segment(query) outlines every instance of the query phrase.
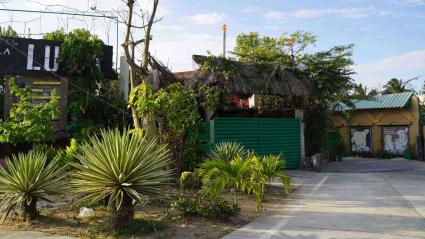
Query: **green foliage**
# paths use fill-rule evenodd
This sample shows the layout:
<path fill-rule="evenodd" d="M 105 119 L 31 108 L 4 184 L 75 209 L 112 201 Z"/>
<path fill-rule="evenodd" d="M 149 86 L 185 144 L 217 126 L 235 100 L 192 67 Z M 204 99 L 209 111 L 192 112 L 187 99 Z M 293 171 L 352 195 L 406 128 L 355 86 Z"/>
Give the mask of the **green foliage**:
<path fill-rule="evenodd" d="M 408 87 L 407 83 L 410 81 L 403 81 L 402 79 L 392 78 L 383 86 L 384 89 L 383 94 L 392 94 L 396 93 L 409 92 L 413 91 L 412 89 L 408 88 Z"/>
<path fill-rule="evenodd" d="M 103 43 L 96 35 L 92 35 L 88 30 L 82 29 L 77 29 L 64 36 L 62 34 L 63 32 L 58 31 L 50 33 L 52 37 L 56 37 L 63 40 L 61 47 L 61 52 L 60 56 L 58 60 L 67 72 L 71 74 L 89 74 L 93 76 L 97 76 L 100 74 L 100 70 L 97 64 L 98 60 L 102 55 L 103 52 L 102 47 Z M 48 33 L 46 36 L 50 36 Z"/>
<path fill-rule="evenodd" d="M 233 190 L 234 196 L 234 203 L 237 204 L 237 190 L 243 190 L 246 186 L 247 180 L 246 180 L 251 170 L 250 165 L 251 161 L 242 159 L 239 155 L 233 159 L 229 161 L 217 160 L 208 160 L 204 162 L 201 166 L 199 170 L 199 174 L 202 178 L 202 182 L 204 189 L 209 192 L 212 197 L 218 197 L 225 189 L 229 189 Z"/>
<path fill-rule="evenodd" d="M 352 98 L 358 100 L 371 100 L 376 96 L 380 93 L 375 89 L 373 89 L 369 91 L 368 90 L 366 86 L 364 86 L 360 83 L 359 85 L 355 84 L 353 89 Z"/>
<path fill-rule="evenodd" d="M 160 90 L 153 95 L 150 84 L 142 84 L 134 88 L 130 95 L 129 102 L 132 107 L 135 108 L 141 118 L 147 118 L 155 121 L 159 132 L 161 142 L 168 144 L 171 150 L 173 161 L 180 162 L 184 151 L 182 147 L 190 145 L 189 129 L 194 128 L 199 118 L 198 105 L 193 91 L 186 89 L 181 83 L 174 83 Z"/>
<path fill-rule="evenodd" d="M 47 159 L 47 162 L 50 162 L 55 159 L 56 156 L 58 152 L 57 151 L 53 146 L 42 143 L 43 144 L 38 144 L 33 147 L 33 150 L 41 153 L 46 155 Z"/>
<path fill-rule="evenodd" d="M 195 173 L 187 171 L 183 171 L 185 172 L 182 172 L 180 178 L 179 177 L 180 188 L 183 190 L 187 190 L 196 189 L 200 187 L 200 178 Z"/>
<path fill-rule="evenodd" d="M 47 164 L 47 155 L 37 151 L 31 151 L 26 154 L 19 154 L 6 162 L 6 167 L 0 167 L 0 211 L 3 215 L 5 220 L 9 216 L 12 211 L 20 207 L 24 212 L 30 215 L 23 215 L 32 219 L 38 216 L 36 208 L 36 201 L 41 200 L 51 202 L 47 197 L 51 195 L 64 193 L 66 175 L 63 168 L 59 168 L 54 160 Z"/>
<path fill-rule="evenodd" d="M 197 215 L 202 216 L 208 218 L 224 220 L 229 220 L 230 218 L 238 216 L 240 212 L 240 208 L 235 204 L 231 204 L 223 199 L 211 197 L 206 193 L 200 192 L 196 195 L 182 195 L 177 198 L 175 202 L 172 202 L 171 209 L 180 211 L 184 216 L 190 216 Z"/>
<path fill-rule="evenodd" d="M 251 170 L 249 180 L 245 189 L 248 193 L 252 193 L 255 195 L 256 203 L 256 210 L 261 211 L 263 207 L 262 205 L 263 203 L 265 191 L 265 184 L 271 182 L 275 178 L 279 179 L 282 184 L 284 189 L 287 194 L 291 194 L 290 179 L 287 175 L 280 171 L 284 168 L 285 162 L 281 155 L 271 155 L 262 157 L 253 155 L 250 159 L 251 165 Z"/>
<path fill-rule="evenodd" d="M 265 36 L 261 36 L 255 32 L 251 32 L 247 34 L 241 34 L 237 36 L 236 45 L 232 53 L 236 56 L 239 61 L 247 63 L 259 63 L 261 64 L 275 62 L 288 66 L 292 64 L 292 61 L 297 60 L 302 56 L 307 47 L 315 43 L 316 41 L 316 37 L 308 32 L 297 31 L 290 34 L 284 34 L 280 37 L 277 38 Z"/>
<path fill-rule="evenodd" d="M 29 142 L 29 143 L 38 142 L 43 142 L 51 140 L 53 137 L 53 128 L 52 119 L 58 115 L 58 105 L 59 97 L 57 96 L 55 91 L 52 91 L 51 99 L 48 103 L 36 105 L 32 104 L 32 94 L 31 89 L 23 88 L 18 88 L 15 83 L 15 79 L 10 79 L 9 84 L 10 91 L 12 95 L 18 98 L 18 105 L 13 107 L 10 112 L 10 117 L 6 120 L 0 123 L 0 142 L 15 144 Z"/>
<path fill-rule="evenodd" d="M 15 30 L 10 26 L 7 26 L 7 28 L 2 28 L 0 25 L 0 37 L 11 37 L 18 38 L 19 36 Z"/>
<path fill-rule="evenodd" d="M 55 157 L 58 165 L 65 167 L 69 167 L 67 166 L 71 163 L 76 163 L 78 162 L 76 158 L 75 157 L 76 154 L 80 153 L 80 149 L 77 140 L 73 138 L 74 139 L 71 139 L 69 147 L 68 145 L 65 150 L 60 150 Z"/>
<path fill-rule="evenodd" d="M 67 35 L 62 27 L 59 29 L 49 33 L 47 33 L 43 35 L 43 39 L 53 41 L 57 41 L 64 42 Z"/>
<path fill-rule="evenodd" d="M 156 197 L 161 198 L 168 195 L 167 189 L 170 185 L 173 170 L 169 169 L 170 162 L 169 157 L 169 151 L 166 145 L 158 145 L 155 139 L 149 140 L 138 135 L 134 134 L 130 134 L 128 129 L 121 133 L 117 129 L 108 131 L 102 130 L 100 136 L 91 136 L 86 144 L 80 145 L 80 151 L 74 155 L 81 163 L 71 163 L 75 170 L 72 176 L 71 185 L 75 193 L 85 195 L 79 202 L 87 202 L 90 204 L 94 204 L 102 200 L 107 199 L 109 207 L 114 209 L 114 225 L 121 225 L 132 222 L 133 217 L 134 207 L 132 201 L 136 204 L 143 204 L 145 197 Z"/>
<path fill-rule="evenodd" d="M 126 127 L 129 123 L 127 105 L 122 94 L 120 93 L 116 74 L 114 79 L 106 81 L 98 65 L 98 60 L 102 57 L 103 51 L 103 42 L 95 35 L 91 35 L 89 31 L 82 29 L 77 29 L 67 34 L 62 28 L 53 32 L 45 34 L 43 38 L 49 40 L 59 41 L 63 42 L 61 46 L 61 52 L 58 60 L 68 74 L 71 75 L 69 90 L 67 114 L 70 119 L 66 127 L 66 131 L 77 138 L 82 139 L 93 133 L 97 133 L 99 128 L 103 128 Z"/>
<path fill-rule="evenodd" d="M 244 146 L 237 142 L 220 142 L 213 147 L 210 152 L 207 153 L 207 157 L 211 160 L 222 161 L 229 162 L 237 157 L 246 158 L 248 154 L 248 150 L 246 150 Z"/>
<path fill-rule="evenodd" d="M 183 147 L 183 151 L 181 155 L 179 166 L 180 168 L 180 172 L 187 171 L 193 171 L 200 166 L 200 165 L 203 161 L 205 157 L 205 153 L 201 146 L 201 144 L 198 139 L 197 134 L 194 133 L 189 136 L 189 139 L 185 142 Z"/>
<path fill-rule="evenodd" d="M 328 129 L 331 125 L 331 121 L 329 113 L 325 107 L 321 106 L 317 106 L 316 108 L 306 111 L 305 118 L 305 137 L 306 153 L 310 156 L 317 153 L 321 152 L 325 149 L 326 145 L 326 141 L 328 137 Z"/>
<path fill-rule="evenodd" d="M 334 47 L 329 50 L 315 53 L 304 57 L 304 62 L 302 68 L 301 67 L 302 72 L 307 73 L 313 84 L 312 98 L 320 104 L 325 106 L 330 109 L 336 108 L 341 102 L 352 107 L 353 104 L 351 100 L 350 92 L 354 85 L 352 77 L 353 72 L 352 69 L 353 62 L 351 58 L 353 53 L 352 51 L 353 45 L 349 45 L 347 46 L 338 46 Z"/>
<path fill-rule="evenodd" d="M 200 105 L 204 108 L 208 110 L 214 111 L 215 110 L 220 106 L 221 100 L 225 95 L 225 92 L 223 91 L 223 87 L 217 86 L 212 85 L 212 86 L 202 84 L 198 86 L 198 92 L 200 92 L 201 97 L 200 101 Z"/>

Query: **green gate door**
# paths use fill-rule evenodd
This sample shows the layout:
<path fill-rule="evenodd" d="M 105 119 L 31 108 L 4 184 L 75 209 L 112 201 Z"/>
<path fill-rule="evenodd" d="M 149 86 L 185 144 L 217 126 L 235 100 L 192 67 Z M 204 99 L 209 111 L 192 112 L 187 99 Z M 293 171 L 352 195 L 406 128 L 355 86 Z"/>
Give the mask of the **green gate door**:
<path fill-rule="evenodd" d="M 288 118 L 253 118 L 231 117 L 219 117 L 215 119 L 215 141 L 216 143 L 224 141 L 236 141 L 242 144 L 246 147 L 253 150 L 260 155 L 277 154 L 282 153 L 286 161 L 286 168 L 299 168 L 301 163 L 300 121 L 298 119 Z"/>

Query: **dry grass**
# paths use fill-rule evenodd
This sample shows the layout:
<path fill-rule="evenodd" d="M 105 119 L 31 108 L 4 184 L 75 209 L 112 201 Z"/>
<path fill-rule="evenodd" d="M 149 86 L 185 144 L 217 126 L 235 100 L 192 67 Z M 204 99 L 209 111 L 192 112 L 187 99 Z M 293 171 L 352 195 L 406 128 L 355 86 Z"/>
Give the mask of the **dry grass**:
<path fill-rule="evenodd" d="M 135 223 L 129 229 L 122 231 L 114 231 L 109 225 L 109 213 L 105 207 L 98 207 L 94 208 L 95 213 L 93 217 L 83 218 L 78 218 L 78 214 L 79 208 L 74 206 L 58 204 L 57 208 L 41 209 L 41 218 L 36 221 L 30 221 L 26 222 L 15 220 L 10 220 L 0 224 L 0 231 L 36 231 L 82 238 L 169 238 L 183 239 L 200 238 L 206 239 L 218 238 L 248 223 L 260 214 L 255 212 L 255 201 L 251 196 L 245 195 L 240 195 L 238 199 L 239 205 L 241 209 L 241 214 L 230 221 L 223 221 L 207 219 L 200 217 L 190 217 L 186 218 L 174 213 L 165 219 L 165 212 L 169 205 L 169 202 L 155 203 L 151 203 L 137 209 L 135 216 Z M 273 205 L 277 203 L 281 203 L 285 198 L 283 189 L 276 187 L 269 187 L 266 194 L 266 200 L 264 204 L 265 211 Z M 233 199 L 231 194 L 222 196 L 230 201 Z"/>

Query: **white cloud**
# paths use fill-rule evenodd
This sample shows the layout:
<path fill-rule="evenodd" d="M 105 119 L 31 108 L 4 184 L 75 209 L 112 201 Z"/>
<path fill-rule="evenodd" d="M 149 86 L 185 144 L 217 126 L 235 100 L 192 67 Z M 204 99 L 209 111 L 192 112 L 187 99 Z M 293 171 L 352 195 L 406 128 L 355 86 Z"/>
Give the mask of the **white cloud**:
<path fill-rule="evenodd" d="M 392 57 L 387 58 L 379 61 L 367 64 L 361 64 L 354 66 L 354 71 L 358 73 L 354 77 L 357 83 L 361 83 L 370 87 L 375 88 L 379 88 L 383 86 L 390 78 L 397 78 L 408 79 L 420 75 L 425 74 L 425 50 L 419 50 L 410 52 L 400 55 Z"/>
<path fill-rule="evenodd" d="M 414 6 L 418 6 L 423 5 L 425 4 L 425 0 L 396 0 L 396 2 L 401 4 Z"/>
<path fill-rule="evenodd" d="M 244 13 L 252 13 L 257 12 L 261 9 L 258 7 L 249 7 L 245 8 L 241 11 Z"/>
<path fill-rule="evenodd" d="M 264 15 L 265 18 L 270 20 L 277 21 L 283 21 L 287 15 L 283 12 L 275 11 L 268 11 L 270 12 L 266 12 Z"/>
<path fill-rule="evenodd" d="M 374 14 L 381 16 L 387 15 L 390 13 L 386 11 L 378 11 L 372 6 L 367 7 L 359 8 L 332 8 L 310 9 L 302 9 L 290 12 L 271 11 L 264 14 L 264 18 L 275 21 L 282 21 L 288 19 L 294 18 L 299 19 L 313 18 L 317 18 L 328 15 L 341 17 L 348 18 L 363 18 L 369 15 Z"/>
<path fill-rule="evenodd" d="M 222 54 L 222 37 L 218 35 L 198 33 L 187 31 L 176 36 L 177 40 L 173 38 L 165 40 L 158 39 L 157 41 L 153 41 L 151 50 L 154 55 L 159 59 L 170 66 L 173 71 L 185 71 L 194 69 L 198 66 L 194 63 L 193 63 L 191 58 L 193 54 L 203 54 L 205 55 L 208 50 L 215 54 Z M 229 36 L 227 40 L 227 50 L 233 49 L 235 42 L 235 37 L 231 37 Z"/>
<path fill-rule="evenodd" d="M 225 19 L 229 17 L 228 16 L 224 14 L 215 12 L 212 12 L 210 13 L 197 14 L 195 15 L 186 17 L 186 21 L 187 20 L 196 25 L 216 25 L 222 23 L 224 23 Z"/>

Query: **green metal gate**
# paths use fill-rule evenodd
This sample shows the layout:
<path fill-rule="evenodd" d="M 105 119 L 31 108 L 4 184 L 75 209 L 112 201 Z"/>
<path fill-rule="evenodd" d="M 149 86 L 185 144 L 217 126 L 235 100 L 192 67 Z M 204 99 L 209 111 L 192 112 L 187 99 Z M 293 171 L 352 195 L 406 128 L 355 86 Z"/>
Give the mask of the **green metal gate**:
<path fill-rule="evenodd" d="M 290 118 L 253 118 L 231 117 L 216 117 L 214 123 L 215 143 L 226 141 L 236 141 L 242 144 L 246 147 L 253 150 L 260 155 L 277 154 L 282 153 L 286 161 L 286 168 L 299 168 L 301 163 L 301 155 L 300 122 L 298 119 Z"/>

